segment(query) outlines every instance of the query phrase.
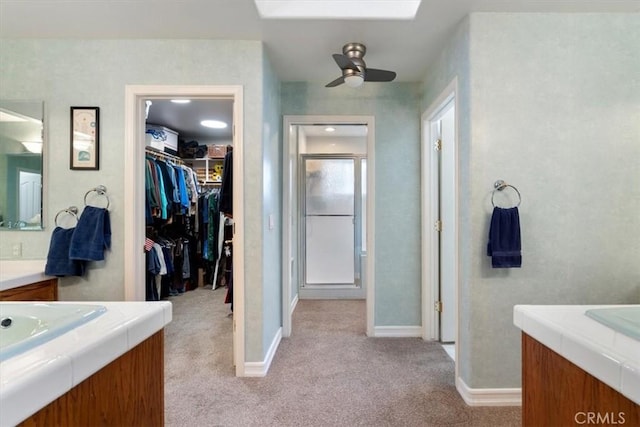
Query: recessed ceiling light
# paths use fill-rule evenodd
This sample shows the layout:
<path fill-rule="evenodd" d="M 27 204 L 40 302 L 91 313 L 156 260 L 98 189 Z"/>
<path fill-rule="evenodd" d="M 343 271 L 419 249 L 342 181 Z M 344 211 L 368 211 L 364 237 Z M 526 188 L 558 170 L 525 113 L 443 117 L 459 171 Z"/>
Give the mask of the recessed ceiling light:
<path fill-rule="evenodd" d="M 266 19 L 351 19 L 355 20 L 370 19 L 389 20 L 414 19 L 422 0 L 308 0 L 304 1 L 296 0 L 254 0 L 261 18 Z"/>
<path fill-rule="evenodd" d="M 326 127 L 324 130 L 327 132 L 335 132 L 336 129 L 334 127 L 328 126 L 330 127 Z"/>
<path fill-rule="evenodd" d="M 223 129 L 227 127 L 227 123 L 217 120 L 204 120 L 200 122 L 202 126 L 211 128 L 216 129 Z"/>
<path fill-rule="evenodd" d="M 188 99 L 172 99 L 171 101 L 172 103 L 181 104 L 186 104 L 192 102 Z"/>

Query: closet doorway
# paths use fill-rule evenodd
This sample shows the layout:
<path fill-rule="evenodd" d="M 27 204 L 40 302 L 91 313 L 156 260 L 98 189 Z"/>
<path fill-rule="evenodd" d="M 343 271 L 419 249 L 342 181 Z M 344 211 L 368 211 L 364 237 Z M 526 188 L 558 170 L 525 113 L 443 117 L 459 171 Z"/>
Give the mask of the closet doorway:
<path fill-rule="evenodd" d="M 372 167 L 374 152 L 374 119 L 370 116 L 284 116 L 283 233 L 283 329 L 283 337 L 291 334 L 291 317 L 299 299 L 366 299 L 366 326 L 368 335 L 373 335 L 374 287 L 373 267 L 374 241 L 373 237 L 374 223 L 374 171 Z"/>
<path fill-rule="evenodd" d="M 125 187 L 125 205 L 131 207 L 125 211 L 125 298 L 130 301 L 145 301 L 145 256 L 143 250 L 145 238 L 145 130 L 148 101 L 173 99 L 212 100 L 225 100 L 232 103 L 233 123 L 228 123 L 233 131 L 232 135 L 233 157 L 233 215 L 235 223 L 232 236 L 233 242 L 232 268 L 233 272 L 233 363 L 235 367 L 236 376 L 244 376 L 244 262 L 243 189 L 243 152 L 242 135 L 243 99 L 241 86 L 126 86 L 125 93 L 125 181 L 133 184 Z"/>
<path fill-rule="evenodd" d="M 440 341 L 449 355 L 456 361 L 459 355 L 458 334 L 458 267 L 459 263 L 458 248 L 458 166 L 456 89 L 458 81 L 454 80 L 422 116 L 422 185 L 424 189 L 422 204 L 422 234 L 423 270 L 422 275 L 423 339 Z M 458 365 L 456 362 L 456 378 Z"/>

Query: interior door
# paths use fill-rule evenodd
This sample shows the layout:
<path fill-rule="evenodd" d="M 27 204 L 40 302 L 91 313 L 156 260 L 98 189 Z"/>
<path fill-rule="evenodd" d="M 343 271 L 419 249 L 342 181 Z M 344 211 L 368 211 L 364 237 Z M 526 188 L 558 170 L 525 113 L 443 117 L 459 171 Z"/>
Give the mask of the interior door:
<path fill-rule="evenodd" d="M 359 245 L 356 231 L 359 224 L 358 215 L 359 200 L 356 196 L 356 188 L 357 184 L 356 173 L 357 166 L 355 158 L 321 156 L 303 156 L 303 207 L 302 219 L 304 242 L 302 246 L 304 264 L 302 285 L 300 291 L 300 298 L 349 298 L 349 292 L 360 288 L 356 256 Z"/>
<path fill-rule="evenodd" d="M 454 231 L 455 217 L 455 165 L 454 140 L 455 134 L 454 110 L 453 106 L 443 114 L 440 120 L 441 155 L 439 172 L 440 176 L 440 186 L 439 190 L 440 200 L 440 217 L 442 224 L 440 235 L 439 255 L 440 265 L 440 298 L 442 309 L 440 313 L 440 342 L 455 342 L 456 312 L 455 295 L 456 291 L 455 276 L 455 235 Z"/>
<path fill-rule="evenodd" d="M 34 219 L 40 213 L 42 180 L 40 173 L 22 170 L 19 171 L 19 220 L 29 223 L 34 222 L 40 222 L 40 219 Z"/>

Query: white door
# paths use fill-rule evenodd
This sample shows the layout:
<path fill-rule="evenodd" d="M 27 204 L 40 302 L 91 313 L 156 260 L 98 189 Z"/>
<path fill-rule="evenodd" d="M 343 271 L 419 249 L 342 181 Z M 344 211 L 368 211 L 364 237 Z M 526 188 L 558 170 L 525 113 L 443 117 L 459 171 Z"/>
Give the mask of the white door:
<path fill-rule="evenodd" d="M 455 127 L 455 110 L 452 102 L 439 121 L 441 147 L 440 154 L 439 182 L 440 216 L 442 223 L 439 242 L 440 298 L 442 309 L 440 313 L 440 342 L 454 342 L 456 325 L 456 306 L 455 301 L 456 295 L 455 272 L 455 215 L 455 153 L 454 149 Z"/>
<path fill-rule="evenodd" d="M 19 173 L 19 220 L 28 223 L 36 222 L 40 223 L 40 219 L 36 217 L 40 213 L 41 201 L 41 174 L 22 170 Z"/>

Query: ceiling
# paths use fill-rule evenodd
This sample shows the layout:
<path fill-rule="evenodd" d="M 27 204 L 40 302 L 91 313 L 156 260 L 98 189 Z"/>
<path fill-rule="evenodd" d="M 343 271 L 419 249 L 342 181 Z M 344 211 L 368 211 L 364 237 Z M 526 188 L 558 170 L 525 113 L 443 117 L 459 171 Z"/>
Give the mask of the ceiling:
<path fill-rule="evenodd" d="M 179 138 L 186 141 L 195 140 L 199 142 L 218 142 L 222 144 L 228 144 L 232 139 L 233 107 L 233 100 L 213 99 L 194 99 L 186 104 L 177 104 L 168 99 L 151 99 L 152 103 L 148 109 L 147 124 L 160 125 L 178 132 Z M 217 120 L 225 122 L 228 126 L 223 129 L 215 129 L 204 127 L 199 123 L 203 120 Z"/>
<path fill-rule="evenodd" d="M 0 38 L 164 39 L 199 39 L 262 40 L 275 71 L 281 81 L 307 81 L 325 84 L 340 76 L 340 71 L 330 55 L 341 52 L 342 45 L 349 42 L 362 42 L 368 47 L 365 59 L 369 67 L 397 71 L 397 82 L 418 82 L 423 80 L 428 67 L 440 52 L 444 43 L 461 20 L 471 12 L 555 12 L 570 13 L 593 12 L 640 12 L 640 0 L 423 0 L 414 20 L 370 20 L 322 19 L 306 20 L 260 19 L 253 0 L 86 0 L 0 0 Z M 195 133 L 199 131 L 198 125 L 190 129 Z"/>
<path fill-rule="evenodd" d="M 281 81 L 307 81 L 328 82 L 339 76 L 339 70 L 331 57 L 332 53 L 341 53 L 342 46 L 348 42 L 363 42 L 367 47 L 366 61 L 368 66 L 397 71 L 397 81 L 414 82 L 423 80 L 428 66 L 440 51 L 444 42 L 464 16 L 472 12 L 640 12 L 640 0 L 423 0 L 414 20 L 262 20 L 259 16 L 253 0 L 86 0 L 0 0 L 0 38 L 138 38 L 260 40 L 264 42 L 273 66 Z"/>

